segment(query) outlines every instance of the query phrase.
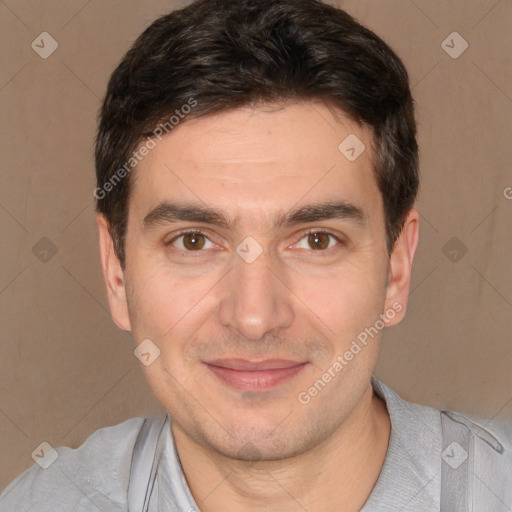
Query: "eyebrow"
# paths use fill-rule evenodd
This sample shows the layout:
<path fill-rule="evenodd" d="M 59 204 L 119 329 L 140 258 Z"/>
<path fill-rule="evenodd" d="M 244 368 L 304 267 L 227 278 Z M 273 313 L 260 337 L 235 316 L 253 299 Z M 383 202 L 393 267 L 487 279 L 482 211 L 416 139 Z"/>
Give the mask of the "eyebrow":
<path fill-rule="evenodd" d="M 142 221 L 142 231 L 149 231 L 157 227 L 183 221 L 198 222 L 213 225 L 227 229 L 232 229 L 239 225 L 241 219 L 237 218 L 232 220 L 222 211 L 204 205 L 199 203 L 163 201 L 149 211 Z M 367 222 L 367 216 L 362 208 L 344 200 L 337 200 L 318 203 L 308 204 L 274 216 L 273 229 L 305 223 L 309 223 L 327 220 L 347 220 L 364 227 Z"/>

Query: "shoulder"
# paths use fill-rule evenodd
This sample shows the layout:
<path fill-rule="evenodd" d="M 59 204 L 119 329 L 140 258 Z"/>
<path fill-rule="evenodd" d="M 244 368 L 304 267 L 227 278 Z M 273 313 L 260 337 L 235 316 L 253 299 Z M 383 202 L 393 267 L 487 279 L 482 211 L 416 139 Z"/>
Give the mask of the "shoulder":
<path fill-rule="evenodd" d="M 102 428 L 92 433 L 81 446 L 75 449 L 64 447 L 54 448 L 55 452 L 45 456 L 42 464 L 35 464 L 17 477 L 0 495 L 0 512 L 11 512 L 15 510 L 19 512 L 39 512 L 68 510 L 81 511 L 97 509 L 107 512 L 126 510 L 126 493 L 128 486 L 132 454 L 137 436 L 144 421 L 143 417 L 135 417 L 113 426 Z"/>
<path fill-rule="evenodd" d="M 480 507 L 478 510 L 512 510 L 512 422 L 501 421 L 453 411 L 443 411 L 430 407 L 406 401 L 390 388 L 375 378 L 372 383 L 375 390 L 386 402 L 392 423 L 390 449 L 398 453 L 404 466 L 408 465 L 419 474 L 435 475 L 432 480 L 432 495 L 438 495 L 441 484 L 442 467 L 451 467 L 455 470 L 467 471 L 469 480 L 467 483 L 472 502 Z M 463 433 L 458 447 L 451 444 L 458 439 L 451 435 L 454 430 Z M 443 422 L 442 417 L 449 420 Z"/>
<path fill-rule="evenodd" d="M 485 504 L 493 510 L 502 510 L 504 505 L 512 508 L 512 422 L 485 419 L 475 415 L 461 414 L 454 412 L 447 413 L 452 420 L 464 425 L 468 429 L 470 436 L 470 447 L 468 459 L 470 478 L 474 501 L 482 506 Z"/>

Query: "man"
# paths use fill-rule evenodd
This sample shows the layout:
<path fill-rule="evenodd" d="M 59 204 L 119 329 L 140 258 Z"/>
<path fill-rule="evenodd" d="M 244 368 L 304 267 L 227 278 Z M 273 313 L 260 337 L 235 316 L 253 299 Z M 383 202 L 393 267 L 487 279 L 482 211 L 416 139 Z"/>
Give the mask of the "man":
<path fill-rule="evenodd" d="M 163 418 L 134 418 L 94 433 L 79 449 L 57 448 L 58 458 L 46 468 L 35 466 L 22 474 L 1 495 L 0 510 L 42 510 L 305 511 L 512 511 L 512 447 L 510 426 L 473 422 L 462 416 L 406 402 L 373 376 L 383 327 L 397 324 L 405 316 L 413 258 L 418 240 L 418 214 L 413 206 L 418 186 L 418 152 L 412 100 L 404 65 L 386 44 L 343 11 L 314 0 L 201 0 L 155 21 L 134 44 L 110 79 L 96 142 L 97 201 L 100 253 L 113 320 L 121 329 L 131 331 L 148 384 L 168 414 Z"/>

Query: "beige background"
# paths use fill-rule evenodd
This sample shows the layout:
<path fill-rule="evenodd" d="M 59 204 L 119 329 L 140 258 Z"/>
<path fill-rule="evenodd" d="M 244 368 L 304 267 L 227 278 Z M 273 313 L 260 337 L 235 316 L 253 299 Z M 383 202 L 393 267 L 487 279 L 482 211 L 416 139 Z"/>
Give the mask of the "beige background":
<path fill-rule="evenodd" d="M 96 116 L 108 77 L 135 37 L 157 16 L 188 2 L 116 0 L 43 0 L 0 0 L 0 46 L 2 53 L 0 73 L 1 150 L 0 225 L 0 324 L 0 489 L 32 463 L 31 452 L 44 440 L 55 446 L 79 446 L 95 429 L 161 410 L 143 381 L 129 335 L 118 330 L 110 319 L 101 273 L 93 211 L 93 137 L 96 127 Z M 399 326 L 386 331 L 377 375 L 409 400 L 512 421 L 512 352 L 511 348 L 512 274 L 510 269 L 512 201 L 503 194 L 512 186 L 511 160 L 512 68 L 512 1 L 442 0 L 353 0 L 339 3 L 392 45 L 408 66 L 418 107 L 423 182 L 418 207 L 422 217 L 420 244 L 415 262 L 410 307 L 406 320 Z M 51 34 L 60 46 L 48 59 L 42 59 L 30 45 L 43 30 Z M 440 45 L 455 30 L 469 43 L 469 48 L 455 60 Z M 40 252 L 49 248 L 45 236 L 56 246 L 56 254 Z"/>

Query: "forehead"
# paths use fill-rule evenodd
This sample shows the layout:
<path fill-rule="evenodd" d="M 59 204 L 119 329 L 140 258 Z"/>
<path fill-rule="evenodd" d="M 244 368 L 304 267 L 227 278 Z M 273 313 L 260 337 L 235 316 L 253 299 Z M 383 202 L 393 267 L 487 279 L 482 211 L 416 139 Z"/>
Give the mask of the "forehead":
<path fill-rule="evenodd" d="M 372 169 L 372 138 L 370 130 L 360 126 L 339 112 L 335 114 L 321 102 L 304 102 L 294 104 L 235 109 L 217 114 L 183 121 L 161 140 L 155 139 L 156 145 L 136 168 L 130 209 L 135 211 L 137 221 L 142 222 L 148 211 L 160 203 L 172 200 L 199 202 L 206 206 L 230 212 L 238 222 L 250 219 L 269 222 L 303 203 L 308 204 L 338 198 L 361 208 L 365 213 L 378 215 L 381 205 L 381 200 Z"/>

